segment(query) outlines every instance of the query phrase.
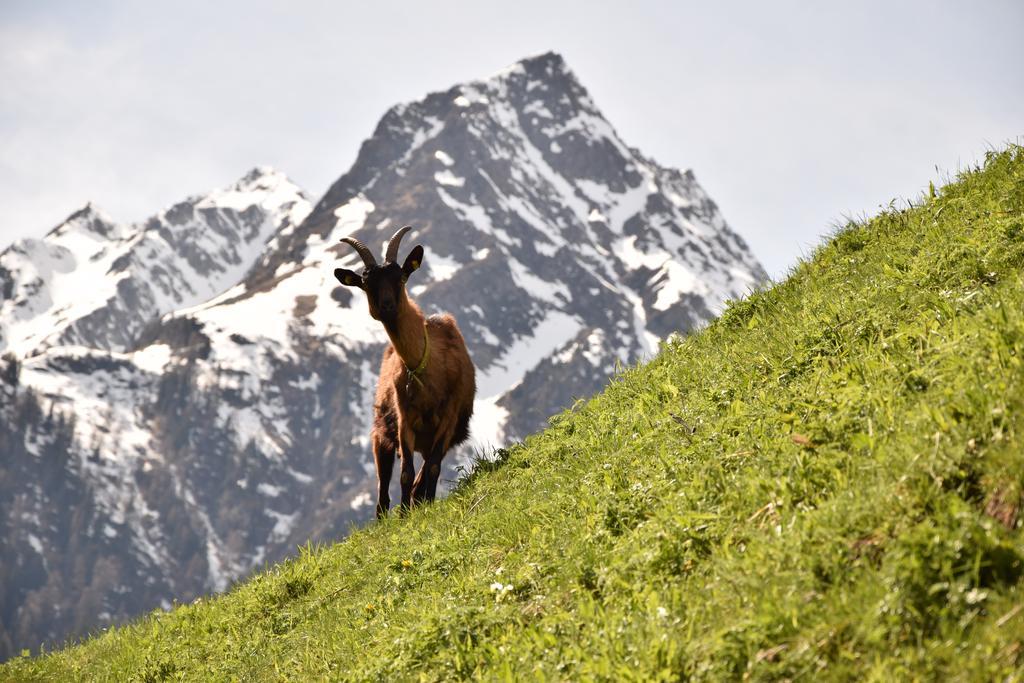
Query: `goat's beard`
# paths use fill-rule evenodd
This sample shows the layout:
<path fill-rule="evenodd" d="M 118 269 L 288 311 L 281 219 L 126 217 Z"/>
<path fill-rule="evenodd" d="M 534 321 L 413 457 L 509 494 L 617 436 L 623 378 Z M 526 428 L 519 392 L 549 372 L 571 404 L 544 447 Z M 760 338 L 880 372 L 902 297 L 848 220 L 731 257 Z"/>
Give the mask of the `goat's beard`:
<path fill-rule="evenodd" d="M 398 316 L 397 311 L 393 314 L 388 316 L 381 315 L 380 320 L 388 334 L 396 339 L 399 333 L 398 326 Z"/>

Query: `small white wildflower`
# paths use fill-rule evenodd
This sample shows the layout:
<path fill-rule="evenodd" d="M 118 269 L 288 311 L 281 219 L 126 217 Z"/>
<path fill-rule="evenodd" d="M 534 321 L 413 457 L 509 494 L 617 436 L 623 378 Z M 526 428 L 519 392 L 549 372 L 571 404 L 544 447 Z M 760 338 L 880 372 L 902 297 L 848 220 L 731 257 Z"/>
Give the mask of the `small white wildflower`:
<path fill-rule="evenodd" d="M 965 598 L 967 604 L 974 605 L 982 602 L 987 599 L 987 591 L 975 588 L 966 593 Z"/>
<path fill-rule="evenodd" d="M 669 613 L 667 609 L 661 606 L 657 607 L 657 616 L 662 619 L 668 618 Z"/>
<path fill-rule="evenodd" d="M 500 582 L 493 582 L 490 586 L 490 591 L 496 593 L 496 601 L 500 601 L 515 589 L 512 584 L 503 584 Z"/>
<path fill-rule="evenodd" d="M 604 463 L 603 465 L 603 469 L 606 470 L 610 470 L 612 466 L 611 465 L 610 463 Z"/>

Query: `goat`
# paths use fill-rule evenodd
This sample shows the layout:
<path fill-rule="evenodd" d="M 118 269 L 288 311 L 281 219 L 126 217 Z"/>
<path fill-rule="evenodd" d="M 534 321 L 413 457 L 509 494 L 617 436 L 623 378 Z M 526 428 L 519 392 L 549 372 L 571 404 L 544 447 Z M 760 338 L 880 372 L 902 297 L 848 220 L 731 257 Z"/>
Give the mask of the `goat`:
<path fill-rule="evenodd" d="M 335 269 L 334 275 L 343 285 L 361 288 L 366 294 L 371 317 L 383 324 L 391 343 L 383 352 L 375 401 L 371 438 L 378 479 L 377 517 L 385 516 L 390 506 L 389 488 L 396 452 L 401 458 L 401 504 L 403 510 L 420 501 L 434 499 L 442 460 L 449 449 L 467 439 L 475 392 L 475 371 L 456 321 L 449 313 L 426 318 L 406 292 L 405 284 L 410 275 L 421 266 L 424 250 L 420 244 L 414 247 L 400 267 L 396 260 L 401 239 L 412 229 L 406 225 L 393 235 L 387 245 L 384 264 L 379 265 L 368 247 L 353 236 L 340 240 L 354 247 L 365 265 L 362 275 L 342 268 Z M 419 451 L 424 459 L 420 470 L 413 479 L 415 451 Z"/>

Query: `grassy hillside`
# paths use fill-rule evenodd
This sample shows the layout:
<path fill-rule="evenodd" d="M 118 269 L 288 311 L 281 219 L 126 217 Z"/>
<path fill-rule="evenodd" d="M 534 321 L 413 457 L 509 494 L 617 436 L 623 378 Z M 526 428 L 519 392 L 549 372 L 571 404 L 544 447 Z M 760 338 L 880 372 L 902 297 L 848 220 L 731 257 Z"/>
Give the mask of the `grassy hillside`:
<path fill-rule="evenodd" d="M 507 451 L 444 502 L 372 526 L 330 548 L 313 548 L 218 598 L 164 612 L 39 659 L 18 659 L 0 670 L 0 679 L 174 680 L 262 679 L 431 680 L 456 678 L 653 680 L 750 678 L 983 679 L 1021 675 L 1024 658 L 1024 543 L 1019 521 L 1024 465 L 1024 149 L 1012 147 L 908 211 L 894 209 L 843 230 L 782 284 L 731 306 L 721 319 L 699 334 L 667 345 L 652 363 L 625 372 L 601 395 L 552 420 L 550 429 Z"/>

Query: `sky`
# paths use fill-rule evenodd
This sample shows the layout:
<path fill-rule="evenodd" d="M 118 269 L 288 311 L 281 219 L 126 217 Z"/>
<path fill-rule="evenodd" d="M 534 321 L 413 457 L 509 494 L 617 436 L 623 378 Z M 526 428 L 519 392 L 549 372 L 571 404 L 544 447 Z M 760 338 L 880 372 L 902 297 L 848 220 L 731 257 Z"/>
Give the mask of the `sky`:
<path fill-rule="evenodd" d="M 490 74 L 524 57 L 552 50 L 561 53 L 623 139 L 663 165 L 691 170 L 774 278 L 779 278 L 845 220 L 872 215 L 895 199 L 904 202 L 1009 142 L 1024 142 L 1024 6 L 1021 2 L 688 2 L 393 2 L 47 2 L 0 0 L 0 248 L 19 237 L 39 237 L 89 200 L 120 222 L 138 221 L 190 195 L 229 184 L 256 165 L 274 165 L 317 199 L 353 163 L 361 143 L 390 106 Z"/>

